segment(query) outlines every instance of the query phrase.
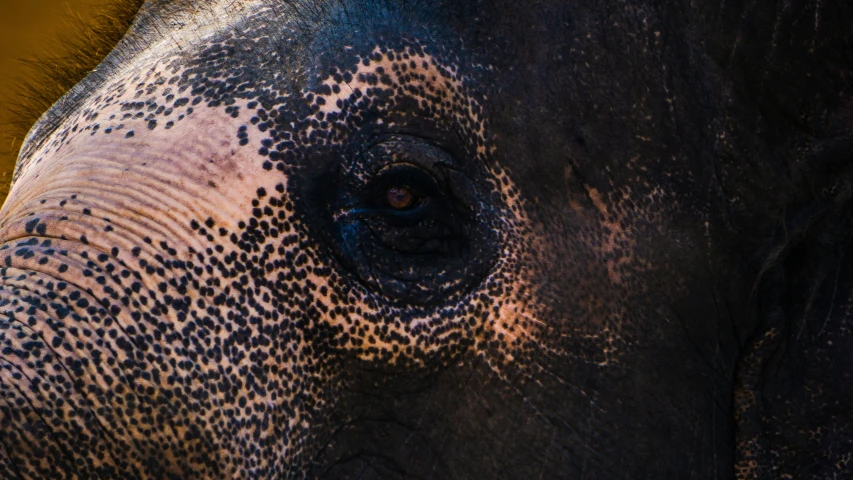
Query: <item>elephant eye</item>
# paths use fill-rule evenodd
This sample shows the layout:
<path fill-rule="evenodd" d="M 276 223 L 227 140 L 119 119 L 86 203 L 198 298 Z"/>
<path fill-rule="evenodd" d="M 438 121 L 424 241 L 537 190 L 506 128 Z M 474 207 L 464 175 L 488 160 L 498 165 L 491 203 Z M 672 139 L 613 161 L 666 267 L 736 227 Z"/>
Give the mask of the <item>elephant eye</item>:
<path fill-rule="evenodd" d="M 337 207 L 331 216 L 336 234 L 334 241 L 339 259 L 365 283 L 389 297 L 411 303 L 427 303 L 438 296 L 449 299 L 451 294 L 461 290 L 486 272 L 494 256 L 496 228 L 487 223 L 494 218 L 488 205 L 492 195 L 486 193 L 485 182 L 477 182 L 476 173 L 466 172 L 462 164 L 448 152 L 420 138 L 399 136 L 386 139 L 361 154 L 355 155 L 342 169 L 338 183 Z"/>
<path fill-rule="evenodd" d="M 416 203 L 416 197 L 414 193 L 406 187 L 402 186 L 391 186 L 385 193 L 385 200 L 389 207 L 398 210 L 406 210 Z"/>
<path fill-rule="evenodd" d="M 353 200 L 357 207 L 352 212 L 373 226 L 375 233 L 380 234 L 386 225 L 401 228 L 411 227 L 432 217 L 442 216 L 441 210 L 452 209 L 448 196 L 440 184 L 440 180 L 435 177 L 441 173 L 434 174 L 422 167 L 408 162 L 395 162 L 382 168 L 368 181 L 364 191 Z M 392 243 L 388 246 L 405 249 L 404 245 Z"/>

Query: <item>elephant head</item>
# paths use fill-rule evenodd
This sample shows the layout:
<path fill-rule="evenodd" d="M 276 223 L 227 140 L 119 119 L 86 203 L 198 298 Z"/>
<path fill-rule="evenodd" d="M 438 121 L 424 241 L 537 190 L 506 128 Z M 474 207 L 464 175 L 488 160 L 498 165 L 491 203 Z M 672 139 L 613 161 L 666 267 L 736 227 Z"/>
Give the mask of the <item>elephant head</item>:
<path fill-rule="evenodd" d="M 850 6 L 826 4 L 735 5 L 714 3 L 435 1 L 147 0 L 116 50 L 40 119 L 25 142 L 0 222 L 0 473 L 11 478 L 728 478 L 821 477 L 850 474 L 852 385 L 850 193 Z"/>

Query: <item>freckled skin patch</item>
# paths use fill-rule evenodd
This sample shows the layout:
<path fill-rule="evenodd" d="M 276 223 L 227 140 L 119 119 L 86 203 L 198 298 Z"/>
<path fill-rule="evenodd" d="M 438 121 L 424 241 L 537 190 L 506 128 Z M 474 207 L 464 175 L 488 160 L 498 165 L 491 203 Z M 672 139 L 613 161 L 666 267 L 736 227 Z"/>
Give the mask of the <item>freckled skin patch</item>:
<path fill-rule="evenodd" d="M 740 430 L 740 460 L 734 462 L 732 419 L 747 423 L 758 405 L 749 364 L 735 384 L 736 363 L 750 319 L 730 318 L 750 303 L 730 283 L 753 280 L 704 187 L 718 177 L 705 167 L 705 146 L 721 136 L 704 125 L 718 111 L 696 113 L 681 106 L 712 88 L 660 59 L 666 20 L 642 8 L 602 14 L 598 7 L 481 5 L 328 5 L 313 16 L 290 5 L 228 0 L 206 6 L 149 4 L 136 33 L 153 37 L 107 62 L 104 76 L 84 84 L 31 134 L 0 221 L 0 399 L 0 472 L 31 478 L 604 478 L 629 472 L 643 478 L 720 478 L 757 473 L 767 447 L 754 431 Z M 413 192 L 415 200 L 400 207 L 383 203 L 389 188 Z M 617 33 L 580 35 L 572 23 L 613 27 Z M 543 31 L 497 28 L 509 17 Z M 840 459 L 825 471 L 848 469 Z"/>
<path fill-rule="evenodd" d="M 34 319 L 32 335 L 47 338 L 70 331 L 81 337 L 74 350 L 78 358 L 88 357 L 87 349 L 106 349 L 107 366 L 63 372 L 71 380 L 78 377 L 93 379 L 88 393 L 65 388 L 62 381 L 27 396 L 40 404 L 45 394 L 84 402 L 88 394 L 104 405 L 77 430 L 76 440 L 100 453 L 79 469 L 113 476 L 118 471 L 179 474 L 191 471 L 200 476 L 289 476 L 307 468 L 305 448 L 315 442 L 313 428 L 333 405 L 328 397 L 341 376 L 335 372 L 335 357 L 351 355 L 365 362 L 411 368 L 414 372 L 457 356 L 471 344 L 498 372 L 499 365 L 512 361 L 512 351 L 533 340 L 533 331 L 542 323 L 526 290 L 527 299 L 507 296 L 504 285 L 521 284 L 519 238 L 525 232 L 523 211 L 504 172 L 494 171 L 489 181 L 503 195 L 499 244 L 503 247 L 488 276 L 476 288 L 448 301 L 416 308 L 399 306 L 354 281 L 332 258 L 310 239 L 315 237 L 300 217 L 287 172 L 310 155 L 313 148 L 342 144 L 356 122 L 382 123 L 383 111 L 392 112 L 405 102 L 438 124 L 434 128 L 453 128 L 464 134 L 472 162 L 483 165 L 493 163 L 486 155 L 486 128 L 478 115 L 478 99 L 467 92 L 457 67 L 442 64 L 416 44 L 393 50 L 378 47 L 324 81 L 316 92 L 302 91 L 304 118 L 283 115 L 292 111 L 288 95 L 269 99 L 262 91 L 238 100 L 228 88 L 224 98 L 213 86 L 221 80 L 209 75 L 219 69 L 210 58 L 231 48 L 228 40 L 205 47 L 205 62 L 194 70 L 185 68 L 183 56 L 157 62 L 153 67 L 109 83 L 19 168 L 11 205 L 34 201 L 20 194 L 30 182 L 69 184 L 75 192 L 70 198 L 62 195 L 62 187 L 47 191 L 48 202 L 63 213 L 6 220 L 4 238 L 29 238 L 35 225 L 50 225 L 37 232 L 47 237 L 62 236 L 70 261 L 57 262 L 55 249 L 41 251 L 38 261 L 22 256 L 6 273 L 4 291 L 14 304 L 52 295 L 53 283 L 38 288 L 13 283 L 15 269 L 84 273 L 45 315 L 66 313 L 81 323 L 65 322 L 58 334 Z M 158 147 L 175 136 L 193 139 L 189 129 L 231 131 L 233 136 L 190 151 L 187 158 L 165 164 Z M 116 202 L 120 187 L 97 193 L 99 181 L 89 174 L 107 166 L 136 185 L 128 199 Z M 171 190 L 224 192 L 213 207 Z M 118 441 L 105 448 L 96 442 L 119 417 L 131 423 L 112 432 Z M 106 148 L 118 149 L 106 165 L 97 155 Z M 347 97 L 333 78 L 349 79 Z M 361 118 L 369 104 L 376 121 Z M 232 212 L 217 205 L 234 202 Z"/>

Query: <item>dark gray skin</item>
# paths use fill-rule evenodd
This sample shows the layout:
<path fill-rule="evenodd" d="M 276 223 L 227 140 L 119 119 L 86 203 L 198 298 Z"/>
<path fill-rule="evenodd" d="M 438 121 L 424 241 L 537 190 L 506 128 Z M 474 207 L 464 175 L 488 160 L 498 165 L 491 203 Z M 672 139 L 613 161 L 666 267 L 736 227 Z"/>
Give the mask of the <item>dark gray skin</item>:
<path fill-rule="evenodd" d="M 288 2 L 253 0 L 196 3 L 150 0 L 112 56 L 44 116 L 27 138 L 0 224 L 0 394 L 0 475 L 4 478 L 829 478 L 851 476 L 853 372 L 851 221 L 851 6 L 834 2 L 776 4 L 595 2 Z"/>

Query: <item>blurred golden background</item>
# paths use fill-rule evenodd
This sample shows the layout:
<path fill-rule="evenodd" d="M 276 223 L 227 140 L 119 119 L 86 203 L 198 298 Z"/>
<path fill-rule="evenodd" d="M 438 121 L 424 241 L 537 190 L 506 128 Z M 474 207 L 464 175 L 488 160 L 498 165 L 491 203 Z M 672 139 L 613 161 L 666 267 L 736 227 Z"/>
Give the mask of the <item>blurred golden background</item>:
<path fill-rule="evenodd" d="M 109 30 L 127 20 L 114 13 L 115 5 L 130 3 L 125 0 L 0 0 L 0 201 L 5 199 L 19 148 L 29 126 L 65 91 L 73 85 L 98 63 L 115 44 L 116 36 Z M 105 42 L 95 41 L 98 37 L 104 37 Z M 108 34 L 101 36 L 104 26 Z"/>

